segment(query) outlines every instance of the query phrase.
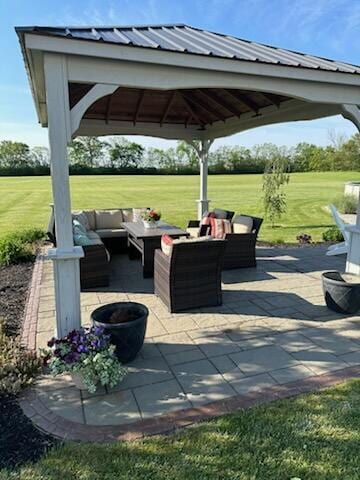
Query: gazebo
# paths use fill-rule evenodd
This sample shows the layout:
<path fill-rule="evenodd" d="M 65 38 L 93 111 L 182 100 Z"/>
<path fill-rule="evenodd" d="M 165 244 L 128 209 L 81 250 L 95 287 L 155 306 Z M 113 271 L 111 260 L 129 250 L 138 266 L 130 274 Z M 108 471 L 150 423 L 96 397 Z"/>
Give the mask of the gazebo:
<path fill-rule="evenodd" d="M 54 262 L 57 326 L 58 337 L 80 325 L 80 298 L 79 259 L 83 256 L 82 248 L 73 245 L 67 145 L 75 137 L 81 135 L 145 135 L 164 138 L 185 140 L 196 148 L 200 164 L 200 194 L 198 202 L 198 216 L 208 209 L 207 184 L 207 162 L 209 149 L 214 139 L 264 125 L 290 121 L 309 120 L 339 114 L 353 122 L 360 131 L 360 67 L 257 43 L 180 24 L 104 27 L 16 27 L 40 124 L 48 128 L 51 157 L 51 172 L 55 214 L 57 246 L 48 253 Z M 359 204 L 356 226 L 348 227 L 351 239 L 347 262 L 347 271 L 360 275 L 360 208 Z"/>

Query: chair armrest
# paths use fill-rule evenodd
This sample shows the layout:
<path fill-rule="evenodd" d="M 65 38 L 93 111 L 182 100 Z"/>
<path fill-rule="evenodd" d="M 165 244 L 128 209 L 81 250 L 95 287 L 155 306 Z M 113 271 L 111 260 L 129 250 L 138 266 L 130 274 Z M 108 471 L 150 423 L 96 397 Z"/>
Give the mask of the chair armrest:
<path fill-rule="evenodd" d="M 164 270 L 168 271 L 170 268 L 171 261 L 171 257 L 163 253 L 161 249 L 157 249 L 155 250 L 154 263 L 154 267 L 155 271 L 157 266 L 158 266 Z"/>
<path fill-rule="evenodd" d="M 108 257 L 107 253 L 106 248 L 103 244 L 98 244 L 100 245 L 91 245 L 83 246 L 84 255 L 83 260 L 87 261 L 91 259 L 100 263 L 108 263 Z"/>
<path fill-rule="evenodd" d="M 200 226 L 200 221 L 198 220 L 190 220 L 188 223 L 187 228 L 199 228 Z"/>

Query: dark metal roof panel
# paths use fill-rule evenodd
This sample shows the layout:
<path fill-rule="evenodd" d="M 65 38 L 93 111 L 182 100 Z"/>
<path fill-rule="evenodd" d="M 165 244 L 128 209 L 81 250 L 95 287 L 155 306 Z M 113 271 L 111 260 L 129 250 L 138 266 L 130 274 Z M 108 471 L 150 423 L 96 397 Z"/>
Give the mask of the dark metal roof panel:
<path fill-rule="evenodd" d="M 130 45 L 139 47 L 219 57 L 238 60 L 312 69 L 348 73 L 360 74 L 360 67 L 339 61 L 335 61 L 311 55 L 287 50 L 241 39 L 231 36 L 212 32 L 180 24 L 173 24 L 169 25 L 118 26 L 104 27 L 18 27 L 17 32 L 24 32 L 58 36 L 75 39 L 105 42 L 122 45 Z"/>

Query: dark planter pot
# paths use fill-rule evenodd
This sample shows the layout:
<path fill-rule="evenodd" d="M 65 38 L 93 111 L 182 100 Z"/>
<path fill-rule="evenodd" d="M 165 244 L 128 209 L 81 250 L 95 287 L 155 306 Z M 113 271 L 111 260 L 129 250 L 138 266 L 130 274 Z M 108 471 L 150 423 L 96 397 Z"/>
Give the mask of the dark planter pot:
<path fill-rule="evenodd" d="M 360 279 L 358 283 L 348 283 L 337 270 L 323 273 L 322 277 L 323 283 L 323 290 L 327 307 L 336 312 L 352 314 L 357 313 L 360 309 Z"/>
<path fill-rule="evenodd" d="M 92 312 L 91 319 L 94 325 L 102 327 L 111 335 L 111 341 L 116 347 L 115 353 L 118 359 L 123 363 L 127 363 L 133 360 L 143 346 L 147 324 L 148 312 L 147 307 L 141 304 L 133 302 L 116 302 L 98 308 Z M 117 323 L 108 323 L 111 315 L 120 310 L 132 310 L 137 318 L 129 321 Z"/>

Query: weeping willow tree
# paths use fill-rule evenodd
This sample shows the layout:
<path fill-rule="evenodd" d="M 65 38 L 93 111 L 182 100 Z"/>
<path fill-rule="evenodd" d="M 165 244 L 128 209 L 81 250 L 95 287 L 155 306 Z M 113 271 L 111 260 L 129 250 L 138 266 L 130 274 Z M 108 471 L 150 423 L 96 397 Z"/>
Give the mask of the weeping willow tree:
<path fill-rule="evenodd" d="M 275 227 L 275 221 L 280 220 L 282 215 L 286 212 L 287 205 L 286 200 L 286 194 L 284 190 L 285 186 L 290 182 L 290 175 L 289 171 L 290 165 L 287 157 L 281 155 L 277 155 L 268 159 L 267 159 L 263 176 L 263 202 L 265 214 L 265 217 L 269 219 L 272 227 Z"/>

